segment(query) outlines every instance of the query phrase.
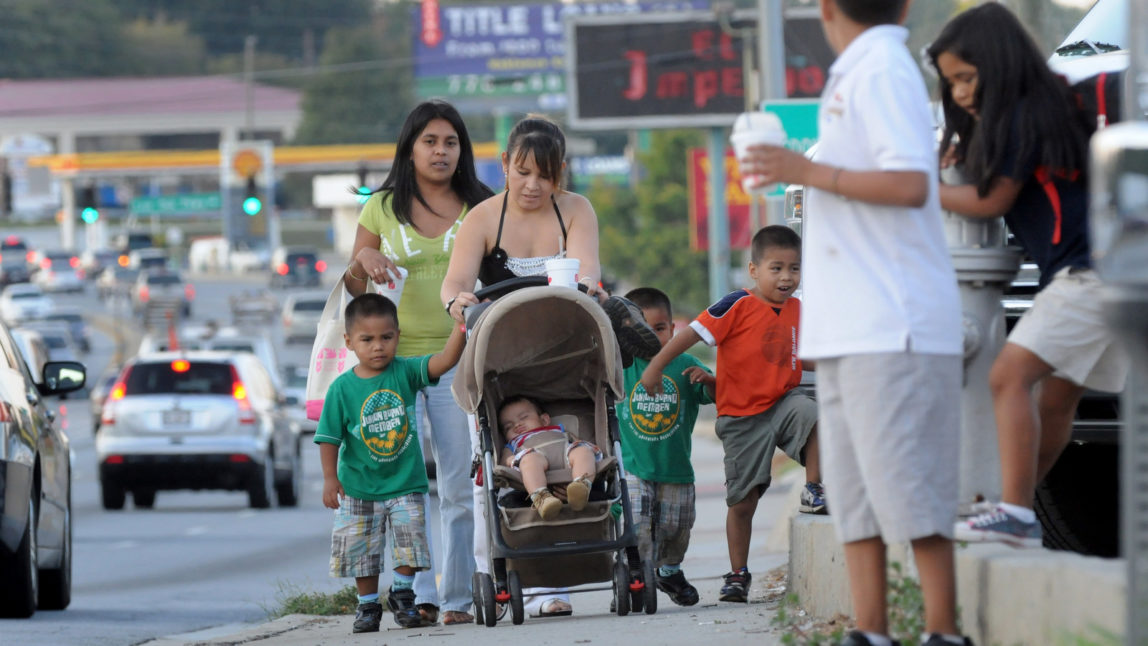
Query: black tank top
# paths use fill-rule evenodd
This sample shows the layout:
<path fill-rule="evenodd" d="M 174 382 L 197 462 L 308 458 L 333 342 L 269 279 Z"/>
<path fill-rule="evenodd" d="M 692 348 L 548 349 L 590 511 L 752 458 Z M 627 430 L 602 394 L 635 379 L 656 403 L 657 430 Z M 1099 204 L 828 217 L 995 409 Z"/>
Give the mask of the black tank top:
<path fill-rule="evenodd" d="M 494 247 L 481 261 L 478 277 L 485 287 L 517 276 L 508 266 L 508 255 L 500 246 L 501 236 L 506 212 L 508 195 L 508 190 L 504 194 L 498 230 Z M 562 232 L 563 246 L 565 247 L 567 235 L 563 219 L 553 195 L 550 197 Z"/>

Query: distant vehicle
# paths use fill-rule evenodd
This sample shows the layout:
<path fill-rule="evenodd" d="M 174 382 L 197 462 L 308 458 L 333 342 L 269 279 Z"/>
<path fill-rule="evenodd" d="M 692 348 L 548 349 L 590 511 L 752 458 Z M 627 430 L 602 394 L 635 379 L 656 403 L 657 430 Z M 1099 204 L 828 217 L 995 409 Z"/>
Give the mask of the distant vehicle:
<path fill-rule="evenodd" d="M 85 274 L 80 265 L 79 257 L 68 251 L 52 250 L 39 255 L 38 268 L 32 280 L 47 292 L 82 292 L 85 287 Z"/>
<path fill-rule="evenodd" d="M 161 307 L 179 310 L 185 318 L 191 316 L 191 304 L 195 297 L 195 289 L 190 283 L 186 283 L 178 273 L 166 271 L 140 271 L 131 293 L 133 312 L 142 313 L 145 308 Z"/>
<path fill-rule="evenodd" d="M 41 320 L 59 322 L 67 326 L 73 342 L 82 353 L 89 353 L 91 348 L 89 330 L 81 310 L 73 307 L 63 308 L 58 307 L 50 314 L 46 316 Z"/>
<path fill-rule="evenodd" d="M 329 295 L 319 292 L 303 292 L 288 295 L 282 309 L 282 318 L 285 340 L 289 343 L 297 340 L 310 341 L 314 340 L 321 315 Z"/>
<path fill-rule="evenodd" d="M 178 335 L 179 349 L 188 351 L 195 350 L 216 350 L 235 353 L 249 353 L 255 355 L 267 371 L 277 390 L 282 390 L 281 372 L 276 349 L 270 338 L 259 334 L 245 334 L 235 328 L 229 327 L 218 328 L 185 326 Z M 137 353 L 143 355 L 151 353 L 172 351 L 168 333 L 146 335 L 142 339 Z"/>
<path fill-rule="evenodd" d="M 130 231 L 121 233 L 116 236 L 113 246 L 124 254 L 128 254 L 132 251 L 142 249 L 156 247 L 154 238 L 151 233 L 135 231 L 135 232 Z"/>
<path fill-rule="evenodd" d="M 35 257 L 35 252 L 29 247 L 24 239 L 14 235 L 7 235 L 0 239 L 0 262 L 12 263 L 20 258 L 26 266 L 31 264 Z"/>
<path fill-rule="evenodd" d="M 326 263 L 319 259 L 317 250 L 313 247 L 281 247 L 276 249 L 271 258 L 271 266 L 272 272 L 270 280 L 271 287 L 305 286 L 316 287 L 321 284 L 321 278 L 327 267 Z"/>
<path fill-rule="evenodd" d="M 38 321 L 26 321 L 19 329 L 30 329 L 39 333 L 48 349 L 50 361 L 78 361 L 78 354 L 77 349 L 73 344 L 71 332 L 66 324 L 59 322 Z"/>
<path fill-rule="evenodd" d="M 229 254 L 227 240 L 220 236 L 213 236 L 194 239 L 190 244 L 187 257 L 189 270 L 193 273 L 199 273 L 213 271 L 221 271 L 229 266 L 228 259 Z"/>
<path fill-rule="evenodd" d="M 233 323 L 238 326 L 264 326 L 272 322 L 280 312 L 280 306 L 277 298 L 268 289 L 258 289 L 256 290 L 247 290 L 229 296 L 228 300 L 232 316 Z"/>
<path fill-rule="evenodd" d="M 86 275 L 89 280 L 95 280 L 107 269 L 118 266 L 118 259 L 121 254 L 115 250 L 109 249 L 93 250 L 89 249 L 84 251 L 80 256 L 80 264 Z"/>
<path fill-rule="evenodd" d="M 72 530 L 70 441 L 47 407 L 45 397 L 73 391 L 84 386 L 85 370 L 81 364 L 50 362 L 44 365 L 39 380 L 33 376 L 6 327 L 0 323 L 0 428 L 0 490 L 0 520 L 0 617 L 28 618 L 38 610 L 63 610 L 70 604 L 72 575 Z"/>
<path fill-rule="evenodd" d="M 283 390 L 285 397 L 285 406 L 291 418 L 298 424 L 301 431 L 305 433 L 314 433 L 317 429 L 317 421 L 308 419 L 305 408 L 307 375 L 307 366 L 288 365 L 283 367 L 282 377 L 283 381 Z"/>
<path fill-rule="evenodd" d="M 6 253 L 0 253 L 0 286 L 5 286 L 13 284 L 30 282 L 31 275 L 24 255 L 17 253 L 8 252 Z"/>
<path fill-rule="evenodd" d="M 228 253 L 228 264 L 231 271 L 238 273 L 246 273 L 267 269 L 272 252 L 264 245 L 253 245 L 241 244 Z"/>
<path fill-rule="evenodd" d="M 45 295 L 42 289 L 38 285 L 22 283 L 6 286 L 0 294 L 0 318 L 11 325 L 15 325 L 27 319 L 41 318 L 46 316 L 54 310 L 54 301 Z"/>
<path fill-rule="evenodd" d="M 105 270 L 96 281 L 97 291 L 101 298 L 106 298 L 116 295 L 128 295 L 138 277 L 140 271 L 116 265 Z"/>
<path fill-rule="evenodd" d="M 90 389 L 89 399 L 92 418 L 92 431 L 94 436 L 99 431 L 104 403 L 119 375 L 120 369 L 112 366 L 90 384 Z"/>
<path fill-rule="evenodd" d="M 246 490 L 251 508 L 269 508 L 273 491 L 280 507 L 298 505 L 302 472 L 300 435 L 282 407 L 282 396 L 257 358 L 249 354 L 193 351 L 161 353 L 139 356 L 127 363 L 105 402 L 96 447 L 103 508 L 122 509 L 129 491 L 137 508 L 153 507 L 157 490 L 192 489 Z"/>
<path fill-rule="evenodd" d="M 128 267 L 142 271 L 163 271 L 169 269 L 169 256 L 166 250 L 155 248 L 146 248 L 132 251 L 128 254 Z"/>

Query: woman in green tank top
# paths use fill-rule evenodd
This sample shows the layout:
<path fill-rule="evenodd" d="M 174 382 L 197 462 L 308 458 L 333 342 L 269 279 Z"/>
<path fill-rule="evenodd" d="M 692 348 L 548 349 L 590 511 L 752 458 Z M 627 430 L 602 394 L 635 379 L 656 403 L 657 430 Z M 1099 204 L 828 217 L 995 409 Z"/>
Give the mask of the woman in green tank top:
<path fill-rule="evenodd" d="M 351 295 L 362 294 L 368 279 L 380 285 L 398 277 L 398 266 L 408 271 L 399 302 L 400 356 L 418 356 L 441 351 L 455 324 L 439 303 L 439 294 L 460 222 L 470 208 L 493 194 L 477 178 L 471 141 L 461 117 L 454 107 L 442 101 L 426 101 L 412 109 L 400 131 L 394 162 L 384 183 L 368 197 L 359 219 L 351 261 L 343 278 Z M 441 587 L 436 590 L 434 569 L 417 573 L 414 586 L 418 607 L 427 626 L 435 623 L 441 606 L 445 624 L 474 623 L 468 611 L 472 601 L 470 582 L 474 570 L 472 486 L 469 479 L 471 449 L 466 416 L 454 401 L 451 391 L 454 369 L 441 377 L 437 385 L 421 390 L 416 400 L 416 420 L 428 419 L 437 474 L 443 556 Z"/>

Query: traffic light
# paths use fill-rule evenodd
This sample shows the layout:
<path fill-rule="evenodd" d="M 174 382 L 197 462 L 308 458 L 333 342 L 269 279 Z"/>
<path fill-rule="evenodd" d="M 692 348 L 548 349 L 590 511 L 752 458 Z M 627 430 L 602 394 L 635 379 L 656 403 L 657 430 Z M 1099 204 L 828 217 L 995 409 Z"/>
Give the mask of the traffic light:
<path fill-rule="evenodd" d="M 259 192 L 255 177 L 252 176 L 247 178 L 242 206 L 243 211 L 249 216 L 256 216 L 263 210 L 263 202 Z"/>
<path fill-rule="evenodd" d="M 365 165 L 360 165 L 357 170 L 358 178 L 357 192 L 359 204 L 365 204 L 369 198 L 372 191 L 371 190 L 367 183 L 368 169 Z"/>
<path fill-rule="evenodd" d="M 99 220 L 99 215 L 96 190 L 94 186 L 90 185 L 81 189 L 78 201 L 78 206 L 80 210 L 81 219 L 86 223 L 91 224 Z"/>

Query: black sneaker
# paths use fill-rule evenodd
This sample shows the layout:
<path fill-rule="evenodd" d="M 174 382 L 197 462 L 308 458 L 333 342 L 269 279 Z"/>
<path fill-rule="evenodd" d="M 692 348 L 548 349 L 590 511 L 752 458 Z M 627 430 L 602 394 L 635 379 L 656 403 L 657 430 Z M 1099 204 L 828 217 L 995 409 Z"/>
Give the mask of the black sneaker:
<path fill-rule="evenodd" d="M 422 626 L 422 618 L 415 604 L 416 595 L 412 588 L 396 590 L 392 587 L 388 593 L 388 604 L 393 613 L 396 624 L 403 628 L 413 628 Z"/>
<path fill-rule="evenodd" d="M 747 603 L 752 577 L 748 570 L 742 568 L 742 570 L 731 572 L 723 575 L 724 584 L 721 589 L 720 593 L 719 600 L 724 601 Z"/>
<path fill-rule="evenodd" d="M 697 604 L 699 600 L 699 595 L 697 589 L 687 581 L 682 571 L 680 570 L 668 576 L 655 575 L 657 588 L 668 595 L 673 603 L 680 606 L 691 606 Z"/>
<path fill-rule="evenodd" d="M 929 635 L 929 639 L 922 646 L 953 646 L 953 643 L 946 640 L 939 634 L 934 633 Z M 974 643 L 967 637 L 963 637 L 962 646 L 974 646 Z"/>
<path fill-rule="evenodd" d="M 380 628 L 380 623 L 383 610 L 382 605 L 377 602 L 366 602 L 358 605 L 353 626 L 353 633 L 379 632 Z"/>
<path fill-rule="evenodd" d="M 611 296 L 602 305 L 609 318 L 623 358 L 623 364 L 629 365 L 631 356 L 650 360 L 662 347 L 656 335 L 646 322 L 640 308 L 629 300 L 619 296 Z"/>
<path fill-rule="evenodd" d="M 867 638 L 863 632 L 854 630 L 850 632 L 842 642 L 840 642 L 840 646 L 872 646 L 872 642 Z M 892 646 L 900 646 L 900 642 L 895 640 L 891 640 Z"/>

